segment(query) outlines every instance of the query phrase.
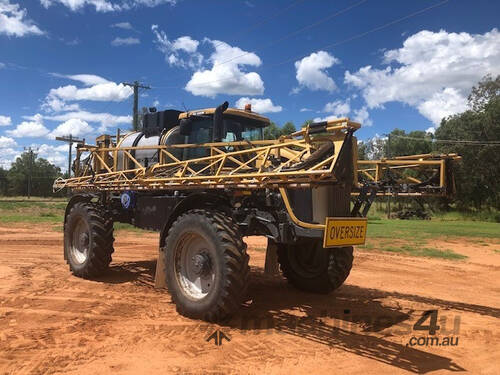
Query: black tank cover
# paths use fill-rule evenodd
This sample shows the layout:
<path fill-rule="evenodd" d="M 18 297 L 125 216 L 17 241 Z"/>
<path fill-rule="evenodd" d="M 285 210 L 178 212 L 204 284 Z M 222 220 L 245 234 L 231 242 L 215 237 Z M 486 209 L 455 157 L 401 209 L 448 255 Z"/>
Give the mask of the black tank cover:
<path fill-rule="evenodd" d="M 152 112 L 144 114 L 143 123 L 143 132 L 145 137 L 148 138 L 154 136 L 159 136 L 163 130 L 167 130 L 172 128 L 178 124 L 178 117 L 181 111 L 173 110 L 163 110 L 165 111 Z"/>

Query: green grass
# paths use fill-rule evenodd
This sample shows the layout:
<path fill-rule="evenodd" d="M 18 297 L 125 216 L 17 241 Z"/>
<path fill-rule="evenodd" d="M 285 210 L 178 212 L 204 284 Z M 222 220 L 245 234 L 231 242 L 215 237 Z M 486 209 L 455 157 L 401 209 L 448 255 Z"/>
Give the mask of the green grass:
<path fill-rule="evenodd" d="M 464 237 L 481 238 L 500 239 L 500 224 L 496 223 L 472 221 L 455 221 L 433 220 L 386 220 L 388 219 L 373 220 L 369 219 L 367 233 L 367 238 L 381 238 L 400 239 L 404 240 L 409 239 L 429 239 L 441 237 Z"/>
<path fill-rule="evenodd" d="M 7 215 L 1 214 L 0 219 L 0 223 L 55 223 L 62 222 L 63 217 L 56 214 L 52 214 L 48 215 L 43 213 L 38 215 L 15 214 L 11 214 Z"/>
<path fill-rule="evenodd" d="M 427 257 L 454 260 L 466 259 L 468 257 L 464 255 L 456 253 L 451 250 L 442 250 L 430 247 L 416 243 L 417 244 L 406 244 L 399 246 L 395 246 L 379 245 L 375 248 L 374 244 L 367 244 L 359 248 L 372 251 L 383 251 L 387 252 L 396 253 L 418 257 Z"/>
<path fill-rule="evenodd" d="M 134 226 L 130 224 L 124 223 L 115 222 L 114 225 L 114 230 L 117 231 L 121 231 L 119 230 L 134 232 L 138 234 L 150 233 L 154 233 L 154 232 L 146 230 L 141 229 Z"/>

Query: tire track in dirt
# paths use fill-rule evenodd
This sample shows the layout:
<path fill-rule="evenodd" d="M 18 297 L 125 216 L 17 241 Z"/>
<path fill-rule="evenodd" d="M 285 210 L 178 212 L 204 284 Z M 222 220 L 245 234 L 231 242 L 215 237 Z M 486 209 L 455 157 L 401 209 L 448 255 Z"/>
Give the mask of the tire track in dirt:
<path fill-rule="evenodd" d="M 117 372 L 121 374 L 156 373 L 312 373 L 343 371 L 366 373 L 451 371 L 464 368 L 471 372 L 495 373 L 494 349 L 498 347 L 498 294 L 499 269 L 493 261 L 488 265 L 396 256 L 389 254 L 356 251 L 354 269 L 345 286 L 330 296 L 310 295 L 293 290 L 279 277 L 268 277 L 263 274 L 264 252 L 252 250 L 252 241 L 262 248 L 262 239 L 249 239 L 251 259 L 251 282 L 248 301 L 235 319 L 220 325 L 190 320 L 177 314 L 168 293 L 153 289 L 157 238 L 156 234 L 137 235 L 124 232 L 117 236 L 111 271 L 99 280 L 83 280 L 71 276 L 62 257 L 61 232 L 44 232 L 42 238 L 36 240 L 35 228 L 5 231 L 0 226 L 0 255 L 7 260 L 0 265 L 0 373 L 67 374 Z M 413 332 L 397 333 L 398 329 L 414 325 L 424 310 L 437 308 L 442 316 L 460 316 L 463 346 L 455 348 L 408 348 L 404 346 Z M 232 338 L 221 346 L 205 341 L 218 328 Z M 483 350 L 486 342 L 490 351 Z"/>

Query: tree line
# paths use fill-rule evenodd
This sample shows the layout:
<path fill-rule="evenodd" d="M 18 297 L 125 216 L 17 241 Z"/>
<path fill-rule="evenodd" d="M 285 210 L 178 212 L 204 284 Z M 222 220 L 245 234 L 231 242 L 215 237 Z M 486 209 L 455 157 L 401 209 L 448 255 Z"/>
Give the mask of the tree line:
<path fill-rule="evenodd" d="M 63 175 L 60 168 L 52 164 L 45 159 L 36 157 L 36 154 L 32 154 L 28 152 L 24 152 L 12 163 L 11 168 L 7 170 L 0 166 L 0 195 L 7 196 L 27 196 L 29 192 L 32 196 L 53 196 L 52 185 L 55 179 Z"/>
<path fill-rule="evenodd" d="M 388 158 L 405 155 L 435 153 L 456 153 L 462 156 L 462 161 L 455 166 L 455 180 L 457 193 L 454 199 L 459 208 L 471 208 L 480 209 L 486 207 L 500 209 L 500 76 L 493 78 L 487 75 L 473 88 L 468 98 L 469 110 L 443 119 L 434 134 L 422 131 L 409 131 L 395 129 L 384 138 L 378 137 L 358 144 L 358 154 L 360 159 L 375 159 Z"/>

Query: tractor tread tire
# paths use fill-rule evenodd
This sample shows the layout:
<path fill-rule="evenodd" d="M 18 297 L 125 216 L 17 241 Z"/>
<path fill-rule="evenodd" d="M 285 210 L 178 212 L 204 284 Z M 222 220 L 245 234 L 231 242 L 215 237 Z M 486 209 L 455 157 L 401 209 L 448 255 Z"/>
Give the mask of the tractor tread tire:
<path fill-rule="evenodd" d="M 166 253 L 165 272 L 167 280 L 167 287 L 179 313 L 190 318 L 200 319 L 211 322 L 217 322 L 225 320 L 238 310 L 246 294 L 249 276 L 249 257 L 246 251 L 247 247 L 243 239 L 239 228 L 232 218 L 219 211 L 204 209 L 194 209 L 186 212 L 177 218 L 168 231 L 165 249 Z M 201 309 L 184 295 L 176 280 L 174 261 L 174 250 L 175 242 L 183 227 L 183 222 L 189 219 L 199 222 L 208 222 L 217 240 L 218 246 L 218 256 L 222 258 L 222 267 L 223 271 L 222 282 L 219 289 L 214 291 L 215 297 L 207 308 Z"/>
<path fill-rule="evenodd" d="M 112 254 L 114 251 L 113 245 L 114 241 L 113 232 L 113 220 L 105 208 L 99 205 L 88 202 L 78 202 L 69 210 L 64 227 L 64 246 L 65 258 L 71 272 L 76 276 L 88 279 L 103 275 L 107 271 L 112 260 Z M 71 235 L 72 229 L 72 218 L 76 215 L 84 216 L 87 221 L 90 229 L 89 252 L 88 258 L 83 265 L 74 264 L 69 250 L 68 241 Z"/>
<path fill-rule="evenodd" d="M 297 272 L 294 269 L 293 263 L 289 259 L 288 250 L 287 245 L 279 244 L 277 251 L 279 265 L 283 275 L 291 285 L 300 290 L 308 292 L 327 294 L 339 288 L 345 281 L 349 275 L 353 262 L 353 247 L 348 247 L 329 249 L 324 249 L 327 253 L 327 264 L 318 274 L 313 277 L 303 277 Z"/>

